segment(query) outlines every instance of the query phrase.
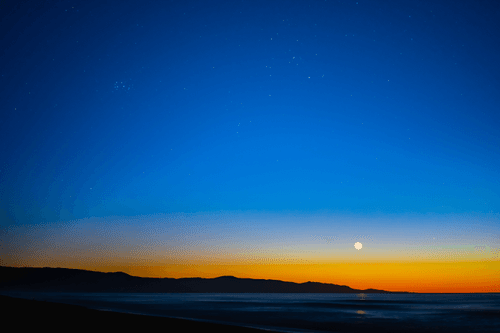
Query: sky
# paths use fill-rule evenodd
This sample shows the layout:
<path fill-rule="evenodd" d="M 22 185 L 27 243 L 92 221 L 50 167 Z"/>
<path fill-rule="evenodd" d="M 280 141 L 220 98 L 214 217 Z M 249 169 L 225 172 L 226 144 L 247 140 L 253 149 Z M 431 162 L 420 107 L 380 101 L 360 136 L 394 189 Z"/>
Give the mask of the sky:
<path fill-rule="evenodd" d="M 500 64 L 498 60 L 500 9 L 496 1 L 332 1 L 190 1 L 1 1 L 0 6 L 0 260 L 1 266 L 62 267 L 106 271 L 122 271 L 135 276 L 211 278 L 224 275 L 301 282 L 311 281 L 347 285 L 353 288 L 424 292 L 500 292 Z"/>

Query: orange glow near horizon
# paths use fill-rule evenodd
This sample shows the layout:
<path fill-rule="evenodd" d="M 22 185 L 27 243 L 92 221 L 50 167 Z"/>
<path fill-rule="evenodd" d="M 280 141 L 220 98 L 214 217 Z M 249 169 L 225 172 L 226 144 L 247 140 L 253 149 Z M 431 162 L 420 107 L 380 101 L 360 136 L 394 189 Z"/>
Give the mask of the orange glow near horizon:
<path fill-rule="evenodd" d="M 70 265 L 50 266 L 55 267 L 75 268 L 105 272 L 112 272 L 121 271 L 134 276 L 161 278 L 181 278 L 192 277 L 213 278 L 228 275 L 245 278 L 279 280 L 299 283 L 310 282 L 330 283 L 340 285 L 345 285 L 355 289 L 380 289 L 390 291 L 404 291 L 420 293 L 477 293 L 500 292 L 500 261 L 490 261 L 486 262 L 435 262 L 389 263 L 385 262 L 373 263 L 358 263 L 280 264 L 247 264 L 237 265 L 225 264 L 221 265 L 191 264 L 142 265 L 138 264 L 129 265 L 89 266 Z"/>
<path fill-rule="evenodd" d="M 158 267 L 159 276 L 180 278 L 182 276 L 211 278 L 224 275 L 232 275 L 243 278 L 272 279 L 301 283 L 309 281 L 345 285 L 355 289 L 380 289 L 390 291 L 406 291 L 424 293 L 465 293 L 500 292 L 500 262 L 491 262 L 409 263 L 360 263 L 352 264 L 348 263 L 332 264 L 281 264 L 259 265 L 211 265 L 191 266 L 187 265 L 166 267 Z M 147 272 L 137 268 L 137 275 L 141 275 Z"/>
<path fill-rule="evenodd" d="M 417 219 L 399 223 L 389 220 L 385 222 L 337 217 L 336 230 L 332 231 L 324 217 L 306 216 L 302 219 L 290 217 L 283 219 L 268 217 L 260 219 L 244 215 L 231 218 L 197 216 L 166 216 L 115 220 L 97 218 L 52 225 L 11 228 L 6 239 L 6 255 L 2 256 L 0 264 L 5 266 L 60 267 L 112 272 L 121 271 L 134 276 L 180 278 L 192 277 L 211 278 L 228 275 L 240 278 L 269 279 L 303 283 L 307 281 L 343 285 L 356 289 L 375 289 L 424 293 L 477 293 L 500 292 L 500 249 L 497 236 L 498 219 L 494 215 L 490 220 L 454 219 L 452 224 L 444 220 Z M 422 225 L 428 226 L 419 232 Z"/>

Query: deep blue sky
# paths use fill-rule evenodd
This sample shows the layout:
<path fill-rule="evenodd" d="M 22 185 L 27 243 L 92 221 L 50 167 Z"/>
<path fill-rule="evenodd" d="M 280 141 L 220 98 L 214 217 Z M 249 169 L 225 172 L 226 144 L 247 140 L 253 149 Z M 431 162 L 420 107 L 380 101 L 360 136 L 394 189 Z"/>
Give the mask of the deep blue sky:
<path fill-rule="evenodd" d="M 500 37 L 500 13 L 497 1 L 328 1 L 7 1 L 0 4 L 0 109 L 0 227 L 31 225 L 95 217 L 230 211 L 279 212 L 336 212 L 340 214 L 384 215 L 405 214 L 498 214 L 500 210 L 500 111 L 498 44 Z"/>

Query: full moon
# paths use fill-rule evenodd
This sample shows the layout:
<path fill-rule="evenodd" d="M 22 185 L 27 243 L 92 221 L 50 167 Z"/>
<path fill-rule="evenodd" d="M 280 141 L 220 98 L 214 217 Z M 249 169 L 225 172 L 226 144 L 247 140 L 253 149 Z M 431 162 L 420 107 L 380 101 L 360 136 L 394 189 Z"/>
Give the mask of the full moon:
<path fill-rule="evenodd" d="M 354 247 L 358 250 L 360 250 L 362 248 L 362 244 L 360 242 L 356 242 L 354 245 Z"/>

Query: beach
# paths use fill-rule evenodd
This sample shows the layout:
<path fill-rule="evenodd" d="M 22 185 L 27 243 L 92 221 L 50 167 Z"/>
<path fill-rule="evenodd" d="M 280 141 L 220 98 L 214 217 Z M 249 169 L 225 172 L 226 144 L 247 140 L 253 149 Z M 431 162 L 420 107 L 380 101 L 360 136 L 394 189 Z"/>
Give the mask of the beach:
<path fill-rule="evenodd" d="M 45 325 L 53 331 L 66 331 L 75 327 L 91 330 L 139 330 L 160 328 L 169 332 L 213 331 L 220 332 L 331 332 L 412 333 L 452 331 L 458 333 L 483 332 L 498 332 L 499 322 L 498 298 L 494 295 L 407 295 L 391 296 L 375 295 L 364 301 L 353 299 L 351 295 L 327 295 L 317 294 L 307 295 L 285 294 L 278 295 L 258 294 L 91 294 L 79 293 L 32 293 L 28 295 L 15 292 L 8 296 L 0 294 L 0 300 L 4 310 L 1 315 L 24 329 L 38 329 Z"/>
<path fill-rule="evenodd" d="M 0 303 L 3 309 L 2 315 L 4 324 L 9 321 L 14 323 L 15 327 L 23 330 L 49 328 L 51 332 L 65 332 L 77 328 L 81 330 L 97 330 L 130 331 L 159 330 L 170 332 L 231 332 L 254 333 L 273 332 L 269 331 L 243 327 L 172 318 L 124 313 L 89 309 L 82 306 L 49 302 L 41 300 L 29 300 L 0 295 Z"/>

